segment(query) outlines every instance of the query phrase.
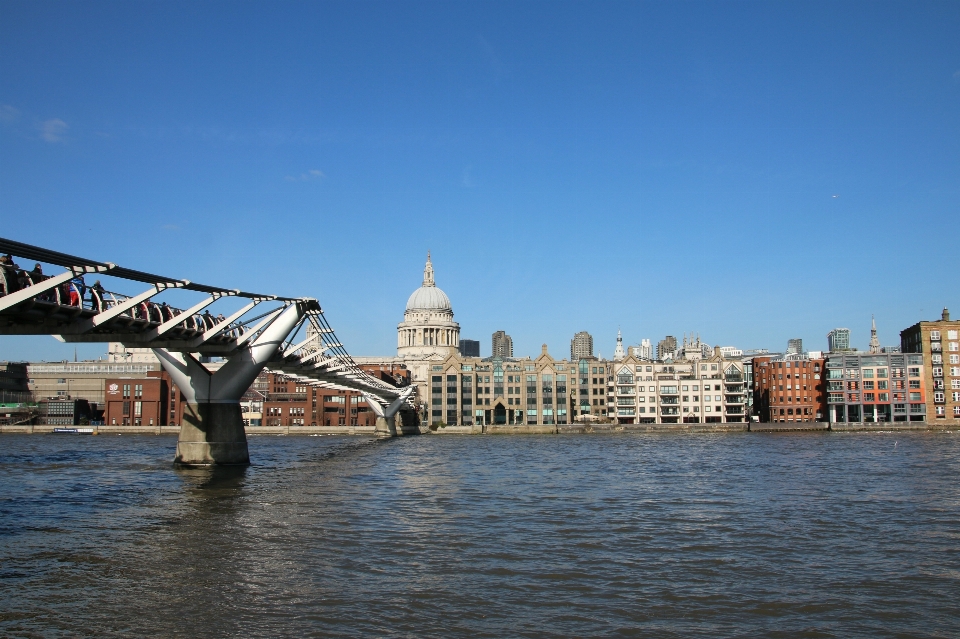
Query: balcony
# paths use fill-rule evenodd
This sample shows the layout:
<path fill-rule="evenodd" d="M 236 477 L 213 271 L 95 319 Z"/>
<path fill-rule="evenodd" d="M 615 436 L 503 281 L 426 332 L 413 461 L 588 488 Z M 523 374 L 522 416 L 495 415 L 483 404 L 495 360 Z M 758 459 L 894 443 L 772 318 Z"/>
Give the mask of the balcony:
<path fill-rule="evenodd" d="M 726 395 L 726 404 L 741 404 L 745 403 L 745 396 L 741 395 Z"/>
<path fill-rule="evenodd" d="M 679 404 L 679 397 L 661 397 L 660 403 L 663 405 L 675 405 Z"/>
<path fill-rule="evenodd" d="M 661 412 L 662 415 L 679 415 L 679 408 L 662 407 Z"/>
<path fill-rule="evenodd" d="M 726 406 L 726 414 L 733 415 L 742 415 L 744 411 L 742 406 Z"/>

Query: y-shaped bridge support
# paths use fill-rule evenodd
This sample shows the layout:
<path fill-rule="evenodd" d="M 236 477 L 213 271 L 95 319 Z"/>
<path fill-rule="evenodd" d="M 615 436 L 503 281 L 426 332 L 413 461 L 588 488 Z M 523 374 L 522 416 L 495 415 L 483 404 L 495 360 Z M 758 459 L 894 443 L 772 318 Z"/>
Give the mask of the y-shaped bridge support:
<path fill-rule="evenodd" d="M 254 341 L 234 355 L 215 373 L 211 373 L 190 354 L 172 353 L 164 349 L 153 349 L 163 367 L 183 394 L 185 405 L 175 460 L 176 465 L 249 464 L 249 456 L 240 403 L 241 398 L 302 317 L 301 310 L 296 303 L 289 305 Z"/>
<path fill-rule="evenodd" d="M 414 389 L 411 387 L 404 391 L 391 403 L 387 407 L 383 407 L 376 399 L 367 393 L 363 393 L 364 397 L 376 416 L 375 434 L 379 438 L 383 438 L 396 437 L 398 433 L 396 425 L 396 415 Z"/>

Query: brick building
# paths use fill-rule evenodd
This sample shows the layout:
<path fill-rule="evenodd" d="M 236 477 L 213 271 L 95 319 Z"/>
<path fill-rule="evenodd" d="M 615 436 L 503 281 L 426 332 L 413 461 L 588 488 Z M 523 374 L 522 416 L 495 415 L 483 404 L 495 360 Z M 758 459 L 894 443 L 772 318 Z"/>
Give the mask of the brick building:
<path fill-rule="evenodd" d="M 109 378 L 104 381 L 104 423 L 108 425 L 177 425 L 181 423 L 184 405 L 181 394 L 165 371 L 150 371 L 145 378 L 124 377 L 118 378 Z"/>
<path fill-rule="evenodd" d="M 948 309 L 944 308 L 940 321 L 921 321 L 901 332 L 901 350 L 905 353 L 916 353 L 923 361 L 923 369 L 924 405 L 927 421 L 940 424 L 960 424 L 960 321 L 956 320 L 951 321 Z"/>
<path fill-rule="evenodd" d="M 825 359 L 811 358 L 804 354 L 789 354 L 787 355 L 754 357 L 752 361 L 753 387 L 753 411 L 761 422 L 807 422 L 826 421 L 828 415 L 824 382 Z"/>
<path fill-rule="evenodd" d="M 320 388 L 281 374 L 273 373 L 264 373 L 265 382 L 256 386 L 263 396 L 262 407 L 262 425 L 269 426 L 375 426 L 376 416 L 360 393 Z M 410 385 L 410 372 L 400 364 L 360 365 L 366 373 L 390 384 L 398 386 Z"/>

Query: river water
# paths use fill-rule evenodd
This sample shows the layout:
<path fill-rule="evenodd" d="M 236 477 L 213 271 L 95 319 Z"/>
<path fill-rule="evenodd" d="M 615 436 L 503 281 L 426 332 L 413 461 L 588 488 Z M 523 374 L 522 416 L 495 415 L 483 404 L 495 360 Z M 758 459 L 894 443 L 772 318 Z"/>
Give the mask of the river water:
<path fill-rule="evenodd" d="M 742 434 L 411 437 L 384 442 L 338 437 L 251 437 L 252 466 L 246 469 L 173 470 L 174 437 L 0 435 L 0 636 L 322 637 L 635 637 L 957 637 L 960 631 L 960 433 Z"/>

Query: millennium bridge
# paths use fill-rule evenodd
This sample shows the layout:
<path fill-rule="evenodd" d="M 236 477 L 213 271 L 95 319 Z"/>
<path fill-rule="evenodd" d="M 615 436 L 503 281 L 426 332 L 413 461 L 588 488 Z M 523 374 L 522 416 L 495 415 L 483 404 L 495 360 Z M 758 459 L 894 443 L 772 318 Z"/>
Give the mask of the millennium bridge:
<path fill-rule="evenodd" d="M 415 411 L 411 397 L 414 387 L 395 387 L 363 371 L 339 342 L 316 299 L 283 297 L 216 287 L 130 269 L 0 238 L 0 320 L 0 335 L 51 335 L 64 342 L 119 342 L 130 348 L 152 348 L 162 367 L 182 393 L 185 405 L 175 459 L 177 465 L 249 464 L 249 454 L 239 400 L 264 368 L 290 377 L 305 385 L 360 392 L 375 414 L 377 437 L 393 437 L 403 430 L 396 422 L 399 411 Z M 203 298 L 184 310 L 154 301 L 158 295 L 173 290 L 191 291 Z M 131 295 L 107 291 L 97 279 L 91 286 L 87 280 L 100 277 L 148 285 L 145 291 Z M 226 316 L 210 314 L 208 306 L 233 297 L 246 303 Z M 202 361 L 212 357 L 224 358 L 223 365 L 213 372 Z M 30 271 L 16 265 L 16 257 L 38 264 Z M 67 269 L 52 275 L 44 272 L 43 264 Z"/>

